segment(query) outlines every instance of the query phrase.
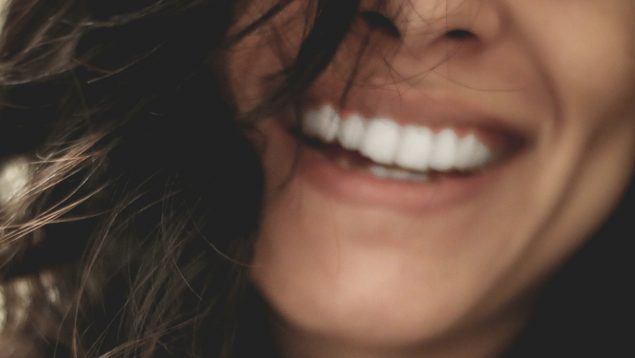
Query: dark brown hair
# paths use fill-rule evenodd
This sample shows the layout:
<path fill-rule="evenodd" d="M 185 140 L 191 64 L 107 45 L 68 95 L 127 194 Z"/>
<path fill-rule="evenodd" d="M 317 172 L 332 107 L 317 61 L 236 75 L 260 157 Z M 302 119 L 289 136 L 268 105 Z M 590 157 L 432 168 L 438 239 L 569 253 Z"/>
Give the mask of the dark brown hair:
<path fill-rule="evenodd" d="M 245 337 L 257 337 L 258 303 L 245 279 L 253 234 L 257 227 L 262 191 L 262 174 L 257 153 L 244 136 L 250 129 L 249 122 L 237 120 L 237 112 L 224 84 L 223 55 L 236 41 L 277 15 L 290 1 L 280 1 L 245 28 L 228 34 L 234 13 L 247 5 L 247 1 L 214 0 L 56 1 L 23 0 L 10 2 L 0 48 L 0 158 L 27 157 L 30 170 L 29 186 L 13 206 L 0 209 L 0 267 L 6 319 L 0 354 L 20 356 L 200 356 L 223 357 L 246 355 Z M 333 55 L 355 9 L 356 2 L 317 1 L 314 29 L 307 32 L 305 45 L 295 60 L 280 74 L 285 84 L 249 115 L 250 121 L 266 110 L 287 104 L 315 78 Z M 29 287 L 27 296 L 19 293 L 17 287 Z M 340 26 L 324 26 L 328 21 Z"/>

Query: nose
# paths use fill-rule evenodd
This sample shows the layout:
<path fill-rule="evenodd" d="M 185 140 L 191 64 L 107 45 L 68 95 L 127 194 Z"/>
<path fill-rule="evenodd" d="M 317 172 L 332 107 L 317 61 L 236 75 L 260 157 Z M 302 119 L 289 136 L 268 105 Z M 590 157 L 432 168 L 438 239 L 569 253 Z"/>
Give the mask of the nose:
<path fill-rule="evenodd" d="M 380 47 L 381 61 L 373 61 L 375 65 L 369 74 L 371 82 L 384 82 L 379 78 L 389 76 L 394 80 L 394 69 L 415 70 L 435 69 L 443 65 L 468 61 L 493 47 L 504 31 L 504 18 L 502 9 L 496 5 L 497 0 L 409 0 L 405 1 L 384 1 L 380 10 L 394 24 L 394 31 L 390 32 L 391 36 L 384 36 L 382 41 L 373 42 L 374 48 Z M 382 65 L 389 62 L 391 66 L 389 73 L 381 69 Z M 385 61 L 388 56 L 390 61 Z"/>
<path fill-rule="evenodd" d="M 493 0 L 409 0 L 395 3 L 393 10 L 397 27 L 401 30 L 402 43 L 414 51 L 421 52 L 440 43 L 453 43 L 458 40 L 475 42 L 484 45 L 496 39 L 502 29 L 502 17 Z"/>

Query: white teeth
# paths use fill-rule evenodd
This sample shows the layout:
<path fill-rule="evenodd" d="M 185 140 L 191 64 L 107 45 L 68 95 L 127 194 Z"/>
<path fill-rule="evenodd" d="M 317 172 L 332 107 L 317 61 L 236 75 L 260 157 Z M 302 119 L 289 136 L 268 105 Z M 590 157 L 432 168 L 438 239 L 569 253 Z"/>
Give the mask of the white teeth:
<path fill-rule="evenodd" d="M 434 137 L 434 147 L 430 156 L 430 161 L 429 165 L 431 169 L 439 171 L 446 171 L 453 168 L 455 164 L 458 144 L 458 138 L 454 131 L 450 129 L 444 129 Z"/>
<path fill-rule="evenodd" d="M 429 159 L 433 145 L 433 135 L 432 131 L 425 127 L 407 126 L 402 129 L 401 143 L 398 149 L 395 161 L 395 164 L 405 168 L 425 172 L 428 168 Z"/>
<path fill-rule="evenodd" d="M 494 159 L 494 155 L 488 147 L 478 141 L 472 160 L 472 164 L 471 168 L 475 168 L 486 164 Z"/>
<path fill-rule="evenodd" d="M 337 135 L 338 141 L 342 147 L 351 150 L 355 150 L 360 147 L 361 142 L 364 136 L 365 127 L 363 118 L 357 115 L 354 115 L 347 118 L 341 122 Z"/>
<path fill-rule="evenodd" d="M 369 167 L 370 172 L 374 175 L 381 178 L 414 181 L 424 181 L 429 179 L 428 175 L 424 173 L 417 173 L 409 171 L 403 169 L 393 168 L 389 168 L 379 165 L 374 165 Z"/>
<path fill-rule="evenodd" d="M 331 106 L 326 105 L 315 111 L 309 111 L 305 116 L 303 120 L 303 132 L 310 136 L 319 138 L 326 142 L 332 142 L 337 134 L 340 120 L 338 115 Z"/>
<path fill-rule="evenodd" d="M 472 133 L 467 136 L 461 139 L 458 146 L 456 156 L 456 160 L 455 167 L 460 170 L 466 170 L 474 165 L 472 159 L 479 143 L 475 135 Z"/>
<path fill-rule="evenodd" d="M 396 123 L 387 119 L 374 119 L 369 122 L 359 148 L 360 153 L 378 163 L 388 165 L 393 164 L 394 160 L 400 140 L 400 126 Z"/>
<path fill-rule="evenodd" d="M 305 135 L 319 139 L 327 143 L 337 140 L 342 147 L 348 150 L 355 151 L 379 164 L 387 166 L 397 166 L 404 169 L 392 168 L 386 173 L 386 167 L 378 166 L 369 169 L 377 176 L 405 180 L 423 180 L 419 177 L 414 178 L 415 172 L 419 175 L 430 170 L 442 171 L 459 170 L 473 170 L 483 167 L 494 160 L 494 154 L 473 132 L 460 139 L 452 128 L 446 128 L 435 134 L 427 127 L 411 125 L 403 126 L 387 118 L 365 119 L 358 115 L 352 115 L 343 120 L 331 105 L 324 105 L 320 109 L 307 112 L 303 120 L 302 129 Z"/>

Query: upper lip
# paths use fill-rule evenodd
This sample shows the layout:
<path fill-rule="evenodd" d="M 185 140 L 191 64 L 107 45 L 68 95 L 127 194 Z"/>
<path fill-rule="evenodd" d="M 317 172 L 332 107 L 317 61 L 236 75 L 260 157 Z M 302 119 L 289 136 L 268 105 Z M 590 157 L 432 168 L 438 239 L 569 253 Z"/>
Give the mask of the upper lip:
<path fill-rule="evenodd" d="M 366 118 L 387 118 L 404 125 L 408 124 L 425 126 L 435 128 L 445 128 L 452 127 L 473 128 L 492 133 L 498 133 L 514 140 L 519 145 L 525 145 L 535 137 L 535 128 L 531 128 L 526 122 L 504 116 L 499 116 L 490 109 L 486 110 L 476 104 L 448 95 L 441 96 L 419 91 L 399 90 L 393 87 L 353 86 L 346 97 L 342 100 L 342 89 L 318 81 L 308 92 L 301 106 L 307 108 L 314 107 L 326 104 L 330 104 L 337 108 L 343 118 L 354 113 Z"/>

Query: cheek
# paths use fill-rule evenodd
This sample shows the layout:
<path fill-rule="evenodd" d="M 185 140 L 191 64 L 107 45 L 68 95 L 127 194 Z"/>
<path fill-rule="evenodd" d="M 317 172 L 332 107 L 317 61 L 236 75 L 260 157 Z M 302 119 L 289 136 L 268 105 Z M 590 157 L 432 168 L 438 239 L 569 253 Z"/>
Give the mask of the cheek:
<path fill-rule="evenodd" d="M 612 118 L 624 118 L 625 111 L 632 110 L 632 105 L 635 94 L 635 36 L 635 6 L 629 1 L 611 0 L 604 2 L 593 2 L 583 3 L 567 1 L 557 4 L 546 1 L 539 1 L 534 5 L 530 5 L 532 11 L 527 10 L 528 15 L 524 25 L 525 41 L 536 53 L 536 60 L 544 71 L 542 75 L 551 86 L 550 90 L 555 98 L 558 116 L 571 122 L 562 125 L 584 127 L 589 131 L 596 131 Z"/>
<path fill-rule="evenodd" d="M 535 63 L 544 79 L 544 89 L 552 98 L 554 118 L 544 132 L 541 158 L 544 171 L 552 175 L 543 177 L 540 193 L 546 198 L 557 204 L 553 212 L 553 219 L 533 254 L 534 260 L 527 268 L 541 267 L 542 262 L 561 260 L 562 253 L 571 253 L 598 228 L 614 208 L 633 173 L 635 146 L 635 9 L 632 2 L 619 1 L 593 2 L 564 1 L 559 3 L 539 0 L 535 2 L 517 5 L 533 9 L 542 8 L 539 15 L 526 10 L 527 16 L 521 26 L 526 46 L 532 49 Z"/>
<path fill-rule="evenodd" d="M 624 113 L 633 111 L 633 99 L 635 95 L 635 56 L 631 56 L 629 51 L 635 44 L 635 39 L 618 39 L 613 37 L 608 40 L 596 37 L 590 40 L 588 44 L 569 50 L 580 61 L 574 61 L 570 58 L 559 57 L 559 65 L 562 69 L 560 73 L 562 86 L 561 93 L 567 93 L 567 97 L 563 98 L 566 105 L 563 109 L 564 114 L 571 113 L 572 117 L 581 119 L 581 124 L 588 125 L 590 130 L 597 130 L 602 126 L 608 124 L 607 119 L 624 117 Z"/>

